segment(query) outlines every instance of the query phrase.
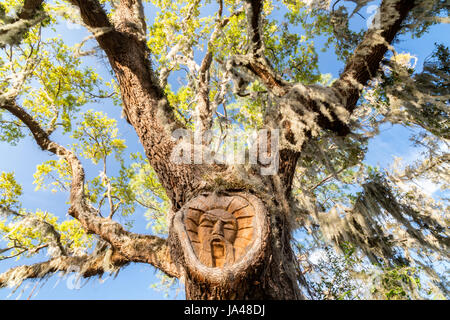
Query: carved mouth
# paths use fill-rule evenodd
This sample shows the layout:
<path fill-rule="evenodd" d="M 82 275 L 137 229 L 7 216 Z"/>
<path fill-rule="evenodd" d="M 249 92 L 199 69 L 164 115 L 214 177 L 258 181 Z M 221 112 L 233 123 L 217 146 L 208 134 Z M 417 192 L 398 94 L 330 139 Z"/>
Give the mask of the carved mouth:
<path fill-rule="evenodd" d="M 213 238 L 211 242 L 211 250 L 214 258 L 223 258 L 225 255 L 225 246 L 223 240 L 219 238 Z"/>
<path fill-rule="evenodd" d="M 225 241 L 224 237 L 223 237 L 219 235 L 212 235 L 210 239 L 211 242 L 223 242 Z"/>

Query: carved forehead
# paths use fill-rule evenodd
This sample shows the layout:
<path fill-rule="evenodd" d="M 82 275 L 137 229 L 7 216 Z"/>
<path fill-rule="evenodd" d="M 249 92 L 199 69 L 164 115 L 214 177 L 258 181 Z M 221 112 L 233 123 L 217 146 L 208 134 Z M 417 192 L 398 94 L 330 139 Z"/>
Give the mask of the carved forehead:
<path fill-rule="evenodd" d="M 214 209 L 207 211 L 204 215 L 203 213 L 202 218 L 211 219 L 231 220 L 235 221 L 236 220 L 234 216 L 230 213 L 225 210 L 218 208 L 219 209 Z"/>
<path fill-rule="evenodd" d="M 218 219 L 237 224 L 239 229 L 248 227 L 251 223 L 252 218 L 254 214 L 253 208 L 246 199 L 239 196 L 222 196 L 211 195 L 203 197 L 203 196 L 196 199 L 190 203 L 185 218 L 185 222 L 187 225 L 187 229 L 195 232 L 201 221 L 205 220 L 209 220 L 212 222 L 219 220 Z"/>

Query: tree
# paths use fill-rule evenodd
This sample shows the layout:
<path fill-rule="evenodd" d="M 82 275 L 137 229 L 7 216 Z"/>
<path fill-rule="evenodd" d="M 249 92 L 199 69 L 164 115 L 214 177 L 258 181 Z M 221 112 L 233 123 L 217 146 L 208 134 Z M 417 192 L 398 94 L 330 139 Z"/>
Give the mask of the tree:
<path fill-rule="evenodd" d="M 85 278 L 120 269 L 131 262 L 147 263 L 184 283 L 187 299 L 304 299 L 310 286 L 306 273 L 300 270 L 299 252 L 292 247 L 294 231 L 304 227 L 312 237 L 341 248 L 353 246 L 371 262 L 388 271 L 420 263 L 446 295 L 439 273 L 425 264 L 423 257 L 449 258 L 445 205 L 410 187 L 406 192 L 399 187 L 413 179 L 426 178 L 448 181 L 448 123 L 449 83 L 448 48 L 439 44 L 421 72 L 415 71 L 409 55 L 395 53 L 394 42 L 400 34 L 424 35 L 430 26 L 444 21 L 449 8 L 445 1 L 382 0 L 367 30 L 356 31 L 349 28 L 349 19 L 360 16 L 360 9 L 372 1 L 350 1 L 358 5 L 350 13 L 348 1 L 220 1 L 216 3 L 196 1 L 74 0 L 67 1 L 9 0 L 1 4 L 0 40 L 2 45 L 0 110 L 1 140 L 16 144 L 28 131 L 41 149 L 58 157 L 39 165 L 34 178 L 38 188 L 47 185 L 70 192 L 69 220 L 58 222 L 58 218 L 45 211 L 30 212 L 20 206 L 21 188 L 11 173 L 2 172 L 0 206 L 4 217 L 0 230 L 8 240 L 4 259 L 48 250 L 51 260 L 32 265 L 16 267 L 0 275 L 0 287 L 62 271 L 77 271 Z M 420 128 L 414 140 L 428 151 L 425 160 L 412 166 L 384 172 L 363 164 L 367 141 L 378 133 L 380 124 L 389 122 Z M 133 127 L 146 155 L 132 154 L 132 166 L 125 157 L 126 144 L 117 133 L 116 122 L 101 112 L 81 111 L 86 104 L 112 99 L 123 108 L 123 118 Z M 332 80 L 318 71 L 318 56 L 312 40 L 321 35 L 346 65 L 338 79 Z M 134 233 L 117 221 L 117 214 L 130 215 L 137 204 L 144 206 L 159 229 L 152 235 Z M 71 48 L 59 37 L 43 39 L 42 33 L 55 27 L 61 19 L 81 24 L 92 34 Z M 93 55 L 108 64 L 114 80 L 106 84 L 92 68 L 83 66 L 83 59 Z M 99 176 L 87 180 L 80 156 L 103 168 Z M 246 139 L 226 140 L 230 128 L 258 129 Z M 229 162 L 211 145 L 237 151 L 241 161 Z M 74 142 L 67 146 L 56 142 L 56 132 L 69 135 Z M 108 171 L 111 155 L 116 162 L 117 176 Z M 92 50 L 83 51 L 83 46 L 96 42 Z M 384 282 L 386 290 L 399 286 Z M 180 75 L 181 85 L 171 80 Z M 167 228 L 167 238 L 158 236 Z M 292 31 L 301 27 L 303 35 Z M 153 19 L 144 15 L 148 8 Z"/>

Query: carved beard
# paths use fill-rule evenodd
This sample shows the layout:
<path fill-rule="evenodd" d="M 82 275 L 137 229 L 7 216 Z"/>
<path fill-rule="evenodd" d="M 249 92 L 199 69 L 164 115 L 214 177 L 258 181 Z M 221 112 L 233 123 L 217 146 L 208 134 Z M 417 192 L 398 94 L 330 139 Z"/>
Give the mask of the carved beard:
<path fill-rule="evenodd" d="M 208 266 L 217 267 L 222 267 L 226 265 L 231 265 L 234 261 L 234 248 L 232 243 L 223 237 L 218 235 L 209 234 L 207 238 L 203 242 L 203 246 L 199 256 L 199 260 L 204 264 Z"/>

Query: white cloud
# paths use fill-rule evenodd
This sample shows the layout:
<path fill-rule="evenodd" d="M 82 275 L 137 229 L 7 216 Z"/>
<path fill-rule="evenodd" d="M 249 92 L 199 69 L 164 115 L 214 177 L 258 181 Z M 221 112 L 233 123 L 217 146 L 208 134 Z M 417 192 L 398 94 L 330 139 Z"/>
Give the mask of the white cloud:
<path fill-rule="evenodd" d="M 399 185 L 403 190 L 407 191 L 413 188 L 413 187 L 417 187 L 421 189 L 424 193 L 431 197 L 432 197 L 435 192 L 439 190 L 443 183 L 435 183 L 428 179 L 421 178 L 423 179 L 417 179 L 406 182 L 400 182 Z M 414 148 L 407 154 L 396 164 L 399 165 L 399 169 L 404 168 L 409 165 L 416 161 L 422 161 L 424 158 L 423 154 L 421 153 L 422 149 Z"/>
<path fill-rule="evenodd" d="M 309 261 L 314 264 L 317 264 L 321 262 L 328 262 L 328 258 L 326 254 L 325 250 L 321 249 L 317 249 L 310 254 L 308 258 Z"/>
<path fill-rule="evenodd" d="M 421 179 L 416 182 L 416 183 L 424 192 L 430 196 L 432 196 L 435 192 L 439 190 L 442 184 L 437 184 L 432 182 L 432 181 L 424 179 Z"/>

